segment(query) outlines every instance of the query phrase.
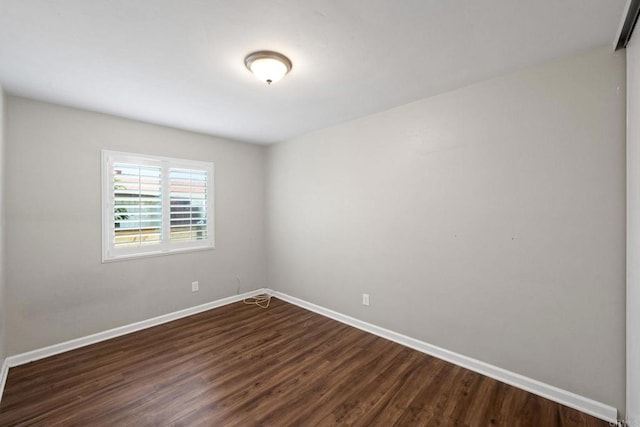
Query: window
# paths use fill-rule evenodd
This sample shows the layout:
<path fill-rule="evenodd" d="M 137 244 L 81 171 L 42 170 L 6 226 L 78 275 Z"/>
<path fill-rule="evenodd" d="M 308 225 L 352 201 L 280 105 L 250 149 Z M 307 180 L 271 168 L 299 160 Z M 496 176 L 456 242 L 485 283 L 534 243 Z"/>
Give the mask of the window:
<path fill-rule="evenodd" d="M 213 209 L 213 163 L 108 151 L 104 150 L 102 154 L 103 208 L 102 219 L 103 241 L 103 262 L 138 257 L 160 255 L 184 251 L 210 249 L 214 248 Z"/>

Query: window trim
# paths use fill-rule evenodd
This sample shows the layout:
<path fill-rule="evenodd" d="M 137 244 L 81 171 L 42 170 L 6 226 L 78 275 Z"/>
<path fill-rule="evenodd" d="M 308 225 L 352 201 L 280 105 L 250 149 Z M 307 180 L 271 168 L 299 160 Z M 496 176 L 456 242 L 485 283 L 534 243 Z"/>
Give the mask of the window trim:
<path fill-rule="evenodd" d="M 167 255 L 189 252 L 210 250 L 215 249 L 215 181 L 214 177 L 215 167 L 214 162 L 208 162 L 134 153 L 105 150 L 101 151 L 101 202 L 102 263 Z M 111 239 L 115 232 L 115 224 L 113 210 L 113 179 L 112 172 L 114 163 L 128 163 L 151 166 L 160 166 L 162 175 L 162 240 L 159 244 L 139 247 L 115 248 Z M 173 243 L 169 240 L 170 218 L 169 174 L 171 168 L 177 168 L 201 170 L 207 171 L 207 238 L 202 240 Z"/>

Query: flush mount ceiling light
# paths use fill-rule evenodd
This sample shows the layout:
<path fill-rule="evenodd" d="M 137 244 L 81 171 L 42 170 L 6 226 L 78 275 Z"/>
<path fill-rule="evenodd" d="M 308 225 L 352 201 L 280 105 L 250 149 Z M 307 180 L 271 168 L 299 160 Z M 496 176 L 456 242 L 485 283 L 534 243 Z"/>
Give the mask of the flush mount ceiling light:
<path fill-rule="evenodd" d="M 270 84 L 279 80 L 291 70 L 292 64 L 290 60 L 285 56 L 279 53 L 271 51 L 258 51 L 248 55 L 245 59 L 245 66 L 260 80 Z"/>

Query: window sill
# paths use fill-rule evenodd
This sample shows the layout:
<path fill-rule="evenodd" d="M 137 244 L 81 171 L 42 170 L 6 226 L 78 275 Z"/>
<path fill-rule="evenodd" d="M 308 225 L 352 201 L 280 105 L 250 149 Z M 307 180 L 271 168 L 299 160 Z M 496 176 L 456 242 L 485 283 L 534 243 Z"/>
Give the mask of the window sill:
<path fill-rule="evenodd" d="M 183 254 L 195 252 L 211 251 L 216 249 L 212 246 L 210 247 L 187 248 L 181 249 L 176 249 L 169 251 L 162 251 L 152 252 L 140 254 L 120 255 L 120 256 L 107 257 L 103 254 L 102 260 L 102 264 L 105 264 L 123 261 L 168 256 L 179 254 Z"/>

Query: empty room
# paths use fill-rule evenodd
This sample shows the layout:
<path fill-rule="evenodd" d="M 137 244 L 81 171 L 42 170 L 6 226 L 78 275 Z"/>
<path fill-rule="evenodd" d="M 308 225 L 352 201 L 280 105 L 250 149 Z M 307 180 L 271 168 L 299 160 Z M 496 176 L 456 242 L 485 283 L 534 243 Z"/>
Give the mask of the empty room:
<path fill-rule="evenodd" d="M 0 0 L 0 426 L 640 426 L 640 118 L 640 36 L 634 36 L 640 0 L 295 1 L 291 0 Z"/>

